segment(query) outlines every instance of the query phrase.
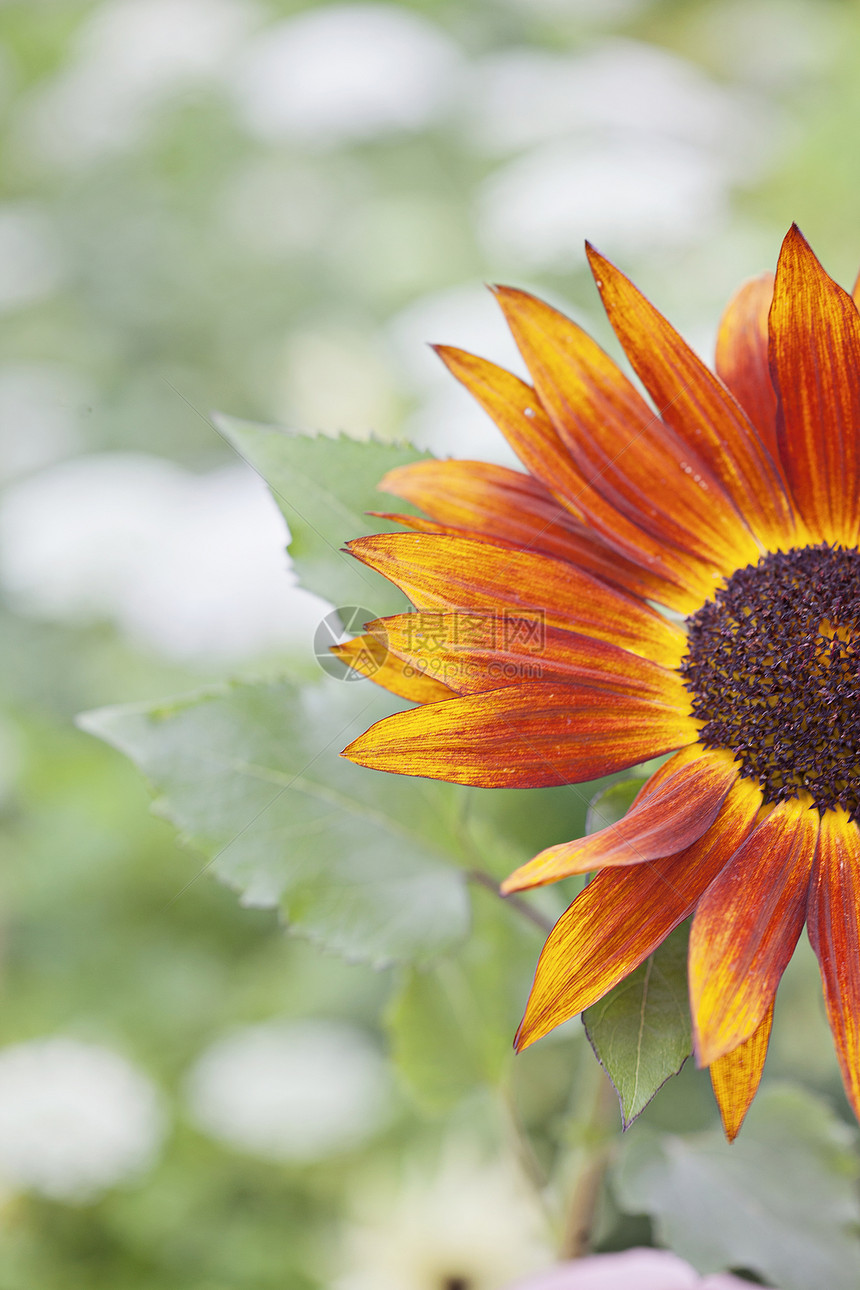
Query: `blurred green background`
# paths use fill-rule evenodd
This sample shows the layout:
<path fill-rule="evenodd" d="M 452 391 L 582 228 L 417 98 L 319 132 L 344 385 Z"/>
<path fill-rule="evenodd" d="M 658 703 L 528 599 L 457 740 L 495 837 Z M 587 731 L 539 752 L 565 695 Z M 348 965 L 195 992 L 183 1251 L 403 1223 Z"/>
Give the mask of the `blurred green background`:
<path fill-rule="evenodd" d="M 796 218 L 832 273 L 850 286 L 860 259 L 860 8 L 849 0 L 431 0 L 424 3 L 306 4 L 257 0 L 5 0 L 0 5 L 0 593 L 0 990 L 0 1290 L 285 1287 L 289 1290 L 492 1290 L 549 1259 L 551 1237 L 516 1164 L 525 1122 L 542 1154 L 577 1129 L 565 1112 L 572 1085 L 589 1080 L 589 1056 L 575 1028 L 520 1059 L 502 1097 L 447 1079 L 445 1024 L 421 1036 L 433 1070 L 423 1097 L 390 1066 L 381 1023 L 397 974 L 349 964 L 284 936 L 272 911 L 244 907 L 149 813 L 146 788 L 125 760 L 72 725 L 82 708 L 184 692 L 214 677 L 272 675 L 286 665 L 312 671 L 312 632 L 327 606 L 293 585 L 282 522 L 263 485 L 212 429 L 209 411 L 358 437 L 406 435 L 433 452 L 508 460 L 499 437 L 435 363 L 425 341 L 456 343 L 520 368 L 483 283 L 504 280 L 539 291 L 611 344 L 581 252 L 586 235 L 620 263 L 709 358 L 720 308 L 741 278 L 773 265 L 784 229 Z M 844 1106 L 808 951 L 802 949 L 785 985 L 767 1074 L 792 1073 Z M 703 1080 L 688 1070 L 653 1103 L 650 1122 L 678 1129 L 708 1126 L 714 1117 Z M 526 993 L 541 936 L 523 928 L 494 1026 L 507 1037 Z M 605 1244 L 649 1239 L 648 1222 L 606 1214 Z"/>

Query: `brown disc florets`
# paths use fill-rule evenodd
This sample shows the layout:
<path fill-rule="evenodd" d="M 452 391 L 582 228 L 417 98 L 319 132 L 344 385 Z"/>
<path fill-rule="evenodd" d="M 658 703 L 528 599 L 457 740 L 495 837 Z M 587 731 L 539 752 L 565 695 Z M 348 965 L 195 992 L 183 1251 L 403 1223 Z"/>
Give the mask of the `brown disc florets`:
<path fill-rule="evenodd" d="M 739 761 L 744 775 L 759 781 L 767 802 L 777 802 L 808 791 L 820 812 L 839 805 L 860 819 L 860 554 L 858 550 L 821 544 L 763 556 L 758 563 L 736 571 L 718 592 L 687 620 L 689 648 L 680 670 L 691 693 L 693 714 L 704 724 L 700 737 L 705 746 L 730 749 Z"/>

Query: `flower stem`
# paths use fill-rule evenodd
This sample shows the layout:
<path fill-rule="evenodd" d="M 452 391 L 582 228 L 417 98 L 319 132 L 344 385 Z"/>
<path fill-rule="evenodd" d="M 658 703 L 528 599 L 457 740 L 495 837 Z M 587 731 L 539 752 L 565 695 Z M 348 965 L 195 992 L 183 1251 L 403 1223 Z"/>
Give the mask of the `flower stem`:
<path fill-rule="evenodd" d="M 506 904 L 535 925 L 545 934 L 551 932 L 554 925 L 553 921 L 547 918 L 520 897 L 515 895 L 507 896 L 501 895 L 499 882 L 489 874 L 481 870 L 474 868 L 468 871 L 468 878 L 477 884 L 482 886 L 498 895 Z"/>
<path fill-rule="evenodd" d="M 500 1103 L 506 1129 L 522 1175 L 531 1186 L 543 1209 L 549 1218 L 546 1195 L 548 1180 L 535 1151 L 532 1141 L 521 1117 L 509 1082 L 504 1082 L 499 1089 Z"/>
<path fill-rule="evenodd" d="M 581 1127 L 580 1160 L 567 1206 L 562 1237 L 562 1257 L 568 1259 L 580 1259 L 590 1252 L 594 1225 L 607 1169 L 612 1156 L 614 1129 L 618 1115 L 617 1095 L 608 1077 L 600 1066 L 596 1066 L 598 1079 L 590 1109 Z"/>

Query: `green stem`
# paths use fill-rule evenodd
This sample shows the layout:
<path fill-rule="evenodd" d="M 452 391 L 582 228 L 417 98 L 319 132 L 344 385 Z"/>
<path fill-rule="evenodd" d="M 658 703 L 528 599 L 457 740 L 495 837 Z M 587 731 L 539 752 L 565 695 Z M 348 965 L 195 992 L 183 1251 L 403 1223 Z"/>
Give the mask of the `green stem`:
<path fill-rule="evenodd" d="M 546 1197 L 548 1180 L 534 1149 L 531 1139 L 520 1115 L 510 1084 L 506 1080 L 499 1089 L 500 1100 L 509 1137 L 522 1173 L 533 1189 L 543 1210 L 549 1220 Z"/>
<path fill-rule="evenodd" d="M 561 1244 L 562 1257 L 575 1260 L 583 1257 L 591 1251 L 593 1230 L 607 1170 L 613 1151 L 613 1138 L 618 1119 L 618 1098 L 610 1080 L 601 1067 L 596 1066 L 598 1079 L 590 1108 L 580 1126 L 581 1144 L 577 1153 L 579 1159 L 566 1208 Z"/>
<path fill-rule="evenodd" d="M 540 929 L 546 936 L 550 933 L 554 925 L 553 921 L 548 919 L 519 896 L 502 896 L 499 882 L 489 874 L 481 870 L 472 868 L 468 871 L 467 875 L 470 881 L 482 886 L 491 891 L 504 900 L 507 905 Z"/>
<path fill-rule="evenodd" d="M 469 798 L 464 794 L 461 799 L 463 803 L 463 807 L 455 821 L 458 841 L 461 848 L 464 863 L 470 866 L 467 870 L 468 879 L 492 892 L 506 903 L 513 910 L 536 926 L 546 935 L 551 932 L 555 921 L 546 917 L 519 896 L 502 896 L 499 881 L 480 867 L 483 858 L 470 832 L 468 812 L 469 808 Z"/>

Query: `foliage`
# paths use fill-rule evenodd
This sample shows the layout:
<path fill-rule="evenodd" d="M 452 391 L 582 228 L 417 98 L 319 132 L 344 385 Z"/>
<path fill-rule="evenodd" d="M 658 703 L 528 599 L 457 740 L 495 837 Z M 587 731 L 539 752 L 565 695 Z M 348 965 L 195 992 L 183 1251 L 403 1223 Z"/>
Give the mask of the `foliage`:
<path fill-rule="evenodd" d="M 751 1270 L 785 1290 L 805 1290 L 814 1285 L 850 1290 L 860 1279 L 860 1252 L 856 1236 L 860 1213 L 856 1192 L 857 1175 L 856 1136 L 822 1102 L 797 1087 L 775 1085 L 763 1091 L 752 1106 L 740 1137 L 730 1147 L 718 1133 L 658 1137 L 643 1127 L 628 1139 L 617 1179 L 618 1196 L 625 1208 L 654 1216 L 660 1239 L 704 1273 L 730 1267 Z"/>
<path fill-rule="evenodd" d="M 678 1072 L 691 1053 L 691 1030 L 688 1001 L 686 959 L 688 928 L 684 925 L 671 934 L 644 963 L 583 1014 L 583 1022 L 591 1045 L 618 1092 L 625 1128 L 640 1114 L 666 1080 Z M 618 821 L 626 812 L 643 783 L 641 778 L 624 779 L 595 795 L 589 807 L 586 829 L 590 833 Z"/>
<path fill-rule="evenodd" d="M 406 608 L 405 602 L 393 585 L 343 551 L 343 541 L 366 530 L 368 511 L 394 507 L 399 513 L 415 514 L 413 507 L 382 495 L 377 486 L 387 471 L 427 456 L 408 445 L 355 440 L 343 435 L 332 438 L 239 422 L 220 415 L 216 424 L 238 453 L 264 477 L 290 528 L 290 558 L 304 586 L 338 605 L 369 605 L 376 617 Z M 373 520 L 374 529 L 387 532 L 399 526 L 382 520 Z"/>
<path fill-rule="evenodd" d="M 338 756 L 339 749 L 366 724 L 374 706 L 362 687 L 332 681 L 302 690 L 285 679 L 273 684 L 238 685 L 151 708 L 117 709 L 88 714 L 81 723 L 131 757 L 158 791 L 156 809 L 178 827 L 184 840 L 202 851 L 213 873 L 239 891 L 246 905 L 281 908 L 289 927 L 326 948 L 380 965 L 396 960 L 425 961 L 465 934 L 467 913 L 462 877 L 451 863 L 454 841 L 436 827 L 451 810 L 444 786 L 408 782 L 398 794 Z"/>
<path fill-rule="evenodd" d="M 486 890 L 475 893 L 475 916 L 469 939 L 457 953 L 425 971 L 415 968 L 404 972 L 386 1013 L 392 1057 L 416 1101 L 434 1114 L 450 1110 L 477 1087 L 498 1085 L 506 1075 L 513 1057 L 511 1038 L 520 1018 L 531 973 L 542 940 L 539 928 L 522 923 L 512 910 L 504 908 Z"/>
<path fill-rule="evenodd" d="M 691 1033 L 687 985 L 687 954 L 688 928 L 683 926 L 672 933 L 654 953 L 622 982 L 583 1014 L 583 1022 L 590 1042 L 618 1092 L 625 1128 L 639 1115 L 665 1081 L 677 1073 L 691 1053 Z"/>

